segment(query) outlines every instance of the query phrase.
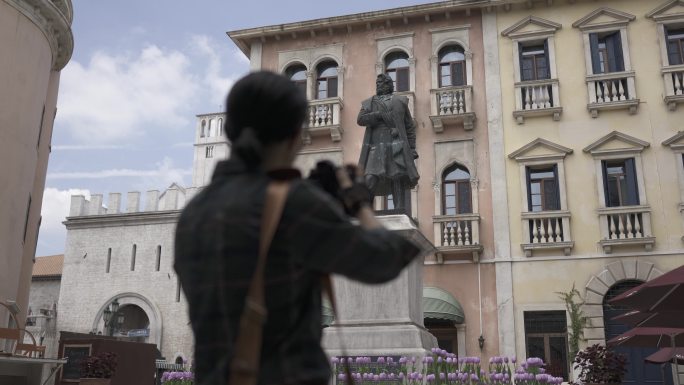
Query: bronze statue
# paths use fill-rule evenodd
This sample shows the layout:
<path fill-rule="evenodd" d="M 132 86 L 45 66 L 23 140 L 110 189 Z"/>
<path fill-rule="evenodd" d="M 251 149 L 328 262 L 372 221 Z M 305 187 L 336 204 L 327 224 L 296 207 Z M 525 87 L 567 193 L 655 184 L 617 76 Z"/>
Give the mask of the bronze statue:
<path fill-rule="evenodd" d="M 358 124 L 366 127 L 359 163 L 365 171 L 366 183 L 374 196 L 384 196 L 392 194 L 394 209 L 406 211 L 406 194 L 407 190 L 416 186 L 419 176 L 413 160 L 419 157 L 416 151 L 416 128 L 409 110 L 407 97 L 393 95 L 394 88 L 392 78 L 385 74 L 379 74 L 376 80 L 376 95 L 363 101 L 357 120 Z"/>

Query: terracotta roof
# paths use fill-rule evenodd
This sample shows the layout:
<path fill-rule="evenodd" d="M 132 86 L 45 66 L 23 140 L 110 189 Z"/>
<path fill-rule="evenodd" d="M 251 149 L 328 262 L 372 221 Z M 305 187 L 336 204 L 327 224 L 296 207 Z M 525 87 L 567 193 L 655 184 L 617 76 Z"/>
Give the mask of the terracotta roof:
<path fill-rule="evenodd" d="M 37 257 L 34 264 L 32 276 L 35 278 L 40 277 L 61 277 L 62 273 L 64 259 L 64 255 L 55 255 L 51 256 Z"/>

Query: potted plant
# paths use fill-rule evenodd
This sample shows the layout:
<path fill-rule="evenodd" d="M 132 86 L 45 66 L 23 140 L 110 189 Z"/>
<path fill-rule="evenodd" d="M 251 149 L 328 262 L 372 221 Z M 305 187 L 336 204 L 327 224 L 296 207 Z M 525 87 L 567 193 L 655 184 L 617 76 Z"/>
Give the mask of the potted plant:
<path fill-rule="evenodd" d="M 579 370 L 578 382 L 574 382 L 574 384 L 584 384 L 588 385 L 601 384 L 616 384 L 618 385 L 622 383 L 622 379 L 627 370 L 626 367 L 627 362 L 626 357 L 622 354 L 616 353 L 600 345 L 596 344 L 586 348 L 578 353 L 574 360 L 574 368 Z"/>
<path fill-rule="evenodd" d="M 116 353 L 108 352 L 103 352 L 85 359 L 81 365 L 81 374 L 80 385 L 109 385 L 117 367 L 117 357 Z"/>

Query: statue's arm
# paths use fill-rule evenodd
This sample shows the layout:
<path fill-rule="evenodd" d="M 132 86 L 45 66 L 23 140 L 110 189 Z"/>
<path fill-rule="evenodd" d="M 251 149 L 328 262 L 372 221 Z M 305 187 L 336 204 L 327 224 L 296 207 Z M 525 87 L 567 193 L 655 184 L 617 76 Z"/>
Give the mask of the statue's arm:
<path fill-rule="evenodd" d="M 363 102 L 357 118 L 357 124 L 361 126 L 372 126 L 376 124 L 381 120 L 381 116 L 379 112 L 375 112 L 371 110 L 369 102 L 367 106 L 367 104 Z"/>

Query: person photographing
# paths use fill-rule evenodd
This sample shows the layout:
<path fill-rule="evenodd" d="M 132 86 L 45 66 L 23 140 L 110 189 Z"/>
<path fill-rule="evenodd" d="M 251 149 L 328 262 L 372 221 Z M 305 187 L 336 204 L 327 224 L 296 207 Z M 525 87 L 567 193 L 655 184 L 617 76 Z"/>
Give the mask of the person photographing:
<path fill-rule="evenodd" d="M 284 76 L 263 71 L 249 74 L 235 83 L 227 99 L 225 133 L 233 145 L 230 158 L 217 164 L 211 183 L 189 202 L 181 214 L 176 231 L 174 267 L 189 305 L 189 315 L 195 339 L 194 359 L 196 382 L 201 385 L 228 384 L 242 366 L 236 365 L 247 353 L 242 345 L 248 337 L 244 331 L 244 312 L 257 307 L 256 326 L 261 335 L 258 350 L 258 371 L 254 374 L 256 383 L 267 385 L 328 385 L 330 367 L 320 344 L 322 334 L 321 313 L 322 276 L 337 274 L 366 283 L 382 283 L 394 279 L 421 251 L 410 241 L 383 228 L 370 209 L 370 194 L 358 175 L 360 170 L 319 165 L 313 174 L 313 180 L 304 180 L 292 166 L 301 145 L 301 132 L 307 111 L 307 100 L 300 90 Z M 264 231 L 269 221 L 274 223 L 269 245 L 264 245 Z M 264 308 L 252 301 L 257 290 Z M 254 277 L 262 277 L 257 284 Z"/>

